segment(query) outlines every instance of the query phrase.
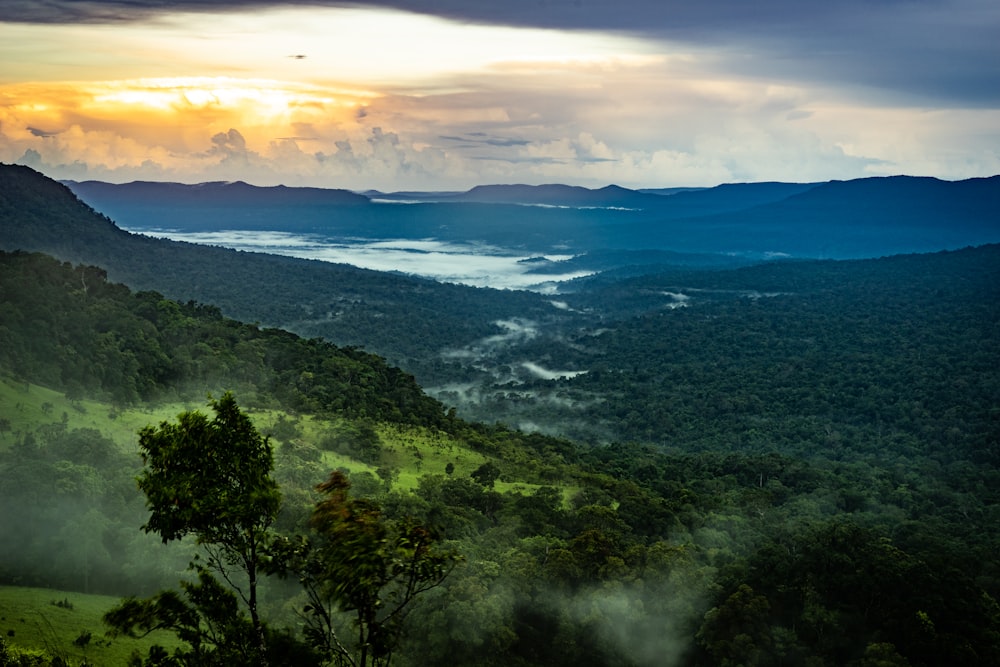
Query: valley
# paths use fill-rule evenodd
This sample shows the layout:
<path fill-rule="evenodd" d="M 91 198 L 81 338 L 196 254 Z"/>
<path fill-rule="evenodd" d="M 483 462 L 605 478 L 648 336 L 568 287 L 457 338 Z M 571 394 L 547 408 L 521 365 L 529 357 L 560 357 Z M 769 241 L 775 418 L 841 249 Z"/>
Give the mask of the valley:
<path fill-rule="evenodd" d="M 392 193 L 334 193 L 206 184 L 199 197 L 231 196 L 225 207 L 179 199 L 178 187 L 83 184 L 77 194 L 29 169 L 0 165 L 0 489 L 4 511 L 0 584 L 72 594 L 149 595 L 185 580 L 184 565 L 198 550 L 189 538 L 165 545 L 140 529 L 150 511 L 133 481 L 142 471 L 138 430 L 170 421 L 229 391 L 274 449 L 274 474 L 283 498 L 274 537 L 292 539 L 307 530 L 316 487 L 334 469 L 349 478 L 351 497 L 376 504 L 388 526 L 412 520 L 430 529 L 460 563 L 414 607 L 391 664 L 524 665 L 910 664 L 996 665 L 1000 586 L 1000 448 L 1000 226 L 996 217 L 997 178 L 949 183 L 923 179 L 878 179 L 822 184 L 750 184 L 663 194 L 607 189 L 493 187 L 461 193 L 400 193 L 409 203 L 383 204 Z M 316 260 L 328 240 L 377 221 L 387 225 L 344 253 L 403 249 L 429 263 L 478 261 L 482 248 L 505 247 L 504 262 L 474 278 L 506 290 L 446 282 L 419 262 L 387 272 Z M 303 599 L 293 582 L 267 576 L 260 606 L 270 628 L 299 629 Z M 45 650 L 79 661 L 75 638 L 101 627 L 86 625 Z M 311 259 L 260 252 L 281 247 L 291 254 L 309 237 Z M 239 249 L 193 244 L 191 239 L 233 242 L 234 229 L 243 234 Z M 154 229 L 175 229 L 185 241 L 139 234 Z M 248 208 L 258 211 L 243 228 L 232 224 Z M 347 615 L 336 617 L 339 633 L 353 627 Z"/>

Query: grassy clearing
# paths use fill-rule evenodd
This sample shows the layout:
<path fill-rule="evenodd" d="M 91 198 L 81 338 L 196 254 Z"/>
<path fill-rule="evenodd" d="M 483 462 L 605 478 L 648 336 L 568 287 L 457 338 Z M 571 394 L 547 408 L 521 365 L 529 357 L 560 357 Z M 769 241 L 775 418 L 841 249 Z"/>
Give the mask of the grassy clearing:
<path fill-rule="evenodd" d="M 175 418 L 180 412 L 205 406 L 182 403 L 169 403 L 124 409 L 116 408 L 106 403 L 84 399 L 78 400 L 67 399 L 64 394 L 41 386 L 2 378 L 0 382 L 0 418 L 9 419 L 11 432 L 0 434 L 0 449 L 6 449 L 21 433 L 33 431 L 43 424 L 63 424 L 69 429 L 95 429 L 119 445 L 127 452 L 135 451 L 138 440 L 137 432 L 144 426 Z"/>
<path fill-rule="evenodd" d="M 97 430 L 115 442 L 127 453 L 137 453 L 138 431 L 145 426 L 175 419 L 180 412 L 198 410 L 211 414 L 206 400 L 168 403 L 118 409 L 106 403 L 84 399 L 71 401 L 63 394 L 40 386 L 3 378 L 0 382 L 0 418 L 9 419 L 10 431 L 0 434 L 0 452 L 9 447 L 20 435 L 46 423 L 63 424 L 69 429 L 88 428 Z M 401 490 L 414 490 L 425 475 L 444 475 L 450 463 L 453 477 L 467 477 L 489 458 L 463 443 L 437 430 L 380 423 L 375 428 L 383 450 L 382 463 L 398 472 L 394 486 Z M 343 420 L 320 419 L 308 415 L 290 416 L 279 410 L 247 409 L 247 413 L 262 432 L 268 433 L 284 420 L 297 429 L 296 441 L 317 445 L 331 429 L 343 425 Z M 343 453 L 323 451 L 322 462 L 330 469 L 343 468 L 355 472 L 376 473 L 379 466 L 368 464 Z M 538 484 L 520 481 L 508 470 L 496 484 L 496 491 L 530 494 L 538 488 Z M 563 488 L 564 498 L 568 498 L 574 489 Z"/>
<path fill-rule="evenodd" d="M 446 474 L 446 469 L 449 463 L 454 466 L 452 476 L 467 476 L 488 459 L 484 456 L 470 449 L 464 444 L 440 432 L 416 428 L 402 428 L 392 425 L 383 425 L 378 431 L 391 467 L 398 469 L 399 475 L 396 485 L 403 489 L 413 489 L 417 487 L 422 476 L 434 474 Z"/>
<path fill-rule="evenodd" d="M 170 650 L 179 645 L 177 639 L 170 632 L 158 632 L 142 639 L 122 637 L 111 639 L 105 635 L 107 629 L 100 619 L 104 613 L 120 601 L 118 597 L 65 592 L 48 589 L 0 586 L 0 632 L 8 644 L 25 648 L 44 650 L 54 657 L 61 657 L 72 665 L 81 664 L 85 659 L 87 664 L 112 666 L 126 664 L 130 655 L 137 650 L 144 655 L 153 644 L 159 644 Z M 84 648 L 73 643 L 87 632 L 92 636 Z"/>

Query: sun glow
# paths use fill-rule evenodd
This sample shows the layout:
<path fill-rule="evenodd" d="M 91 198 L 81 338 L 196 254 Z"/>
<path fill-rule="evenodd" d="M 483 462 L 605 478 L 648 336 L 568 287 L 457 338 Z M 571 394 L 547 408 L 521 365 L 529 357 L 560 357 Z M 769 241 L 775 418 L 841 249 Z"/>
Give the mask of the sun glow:
<path fill-rule="evenodd" d="M 387 171 L 393 180 L 414 173 L 427 180 L 469 171 L 458 159 L 463 148 L 452 139 L 487 122 L 506 136 L 485 139 L 483 146 L 523 146 L 521 123 L 542 127 L 537 108 L 526 108 L 518 89 L 552 88 L 552 81 L 578 88 L 607 68 L 636 70 L 652 65 L 656 57 L 641 40 L 602 34 L 466 24 L 399 11 L 336 7 L 280 6 L 255 12 L 170 12 L 141 23 L 42 25 L 0 24 L 0 159 L 58 167 L 65 176 L 80 170 L 115 178 L 128 167 L 144 178 L 178 178 L 174 172 L 189 171 L 185 179 L 213 178 L 227 170 L 259 183 L 310 181 Z M 507 95 L 482 91 L 508 89 L 512 81 L 517 84 Z M 98 157 L 95 143 L 112 146 Z M 40 44 L 59 45 L 41 51 Z"/>
<path fill-rule="evenodd" d="M 270 128 L 270 136 L 289 136 L 298 125 L 354 123 L 359 110 L 379 98 L 375 92 L 357 89 L 324 87 L 303 83 L 229 77 L 164 77 L 113 81 L 11 85 L 0 88 L 0 122 L 7 128 L 30 128 L 50 134 L 63 132 L 73 125 L 98 126 L 114 123 L 131 127 L 133 131 L 160 137 L 160 144 L 177 148 L 177 141 L 170 138 L 188 128 L 200 130 L 203 142 L 212 134 L 238 127 L 252 134 L 255 128 Z"/>
<path fill-rule="evenodd" d="M 373 91 L 258 78 L 196 76 L 192 77 L 155 77 L 108 81 L 31 83 L 0 86 L 0 129 L 0 158 L 11 161 L 34 153 L 47 160 L 73 164 L 82 155 L 108 169 L 145 167 L 153 170 L 151 176 L 189 164 L 215 165 L 227 159 L 248 163 L 255 159 L 304 158 L 300 150 L 335 152 L 337 144 L 358 131 L 359 112 L 381 97 Z M 97 151 L 95 146 L 108 146 L 108 150 Z"/>
<path fill-rule="evenodd" d="M 251 104 L 262 117 L 280 116 L 300 110 L 319 109 L 325 110 L 331 107 L 354 107 L 379 95 L 370 91 L 350 90 L 336 91 L 306 84 L 257 79 L 239 79 L 231 77 L 171 77 L 98 83 L 79 86 L 83 90 L 90 90 L 93 95 L 92 100 L 95 105 L 133 106 L 182 112 L 191 109 L 224 108 L 234 109 Z"/>

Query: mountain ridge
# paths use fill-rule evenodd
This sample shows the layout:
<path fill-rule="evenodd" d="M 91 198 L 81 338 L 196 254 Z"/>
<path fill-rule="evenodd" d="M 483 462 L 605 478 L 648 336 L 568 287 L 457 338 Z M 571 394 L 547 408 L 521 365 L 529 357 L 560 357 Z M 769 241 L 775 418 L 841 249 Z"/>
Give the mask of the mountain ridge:
<path fill-rule="evenodd" d="M 83 181 L 60 181 L 79 195 L 100 199 L 108 197 L 113 190 L 120 199 L 133 202 L 154 200 L 169 201 L 176 205 L 207 202 L 216 205 L 251 204 L 319 204 L 360 206 L 369 204 L 370 200 L 366 196 L 343 189 L 335 189 L 279 185 L 273 186 L 257 186 L 241 181 L 214 181 L 192 184 L 152 181 L 133 181 L 128 183 L 116 184 L 93 180 Z"/>
<path fill-rule="evenodd" d="M 66 183 L 80 198 L 130 229 L 172 229 L 183 233 L 240 229 L 312 234 L 334 239 L 434 239 L 440 241 L 486 244 L 531 255 L 584 253 L 607 250 L 660 250 L 767 258 L 773 256 L 836 258 L 876 257 L 904 252 L 926 252 L 1000 241 L 1000 176 L 951 182 L 929 177 L 893 176 L 813 183 L 735 183 L 665 195 L 644 193 L 612 185 L 597 189 L 566 185 L 481 185 L 462 193 L 350 193 L 345 191 L 278 187 L 258 188 L 242 183 L 211 183 L 189 186 L 141 182 L 117 185 L 96 182 Z"/>

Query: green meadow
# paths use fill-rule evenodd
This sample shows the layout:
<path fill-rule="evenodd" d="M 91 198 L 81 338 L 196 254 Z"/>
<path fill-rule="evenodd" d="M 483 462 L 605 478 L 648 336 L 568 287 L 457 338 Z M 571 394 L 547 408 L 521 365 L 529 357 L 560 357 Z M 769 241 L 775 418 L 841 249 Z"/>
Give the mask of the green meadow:
<path fill-rule="evenodd" d="M 177 644 L 176 637 L 170 632 L 155 632 L 144 638 L 108 637 L 101 616 L 120 600 L 116 596 L 90 595 L 39 588 L 0 586 L 0 634 L 9 646 L 30 650 L 43 651 L 50 656 L 61 658 L 69 664 L 110 665 L 124 665 L 135 651 L 144 655 L 154 643 L 169 649 Z"/>

